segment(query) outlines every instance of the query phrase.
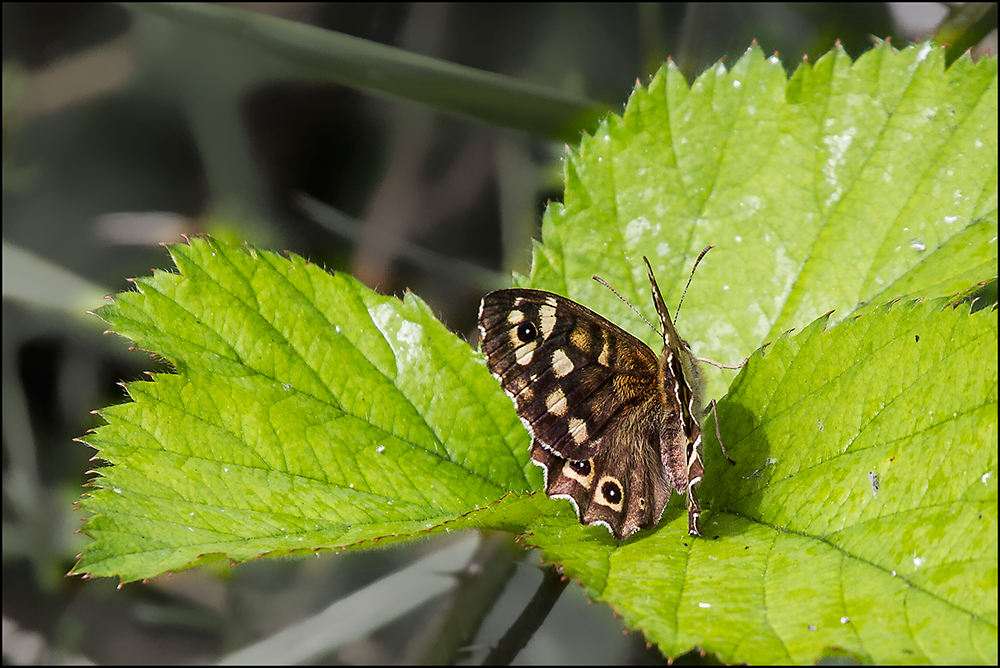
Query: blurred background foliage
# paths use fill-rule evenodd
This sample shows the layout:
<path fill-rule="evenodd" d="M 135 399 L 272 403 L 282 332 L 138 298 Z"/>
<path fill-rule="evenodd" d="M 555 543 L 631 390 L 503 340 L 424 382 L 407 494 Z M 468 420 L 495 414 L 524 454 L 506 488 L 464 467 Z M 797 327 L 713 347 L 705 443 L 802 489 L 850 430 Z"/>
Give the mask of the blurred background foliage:
<path fill-rule="evenodd" d="M 469 565 L 467 553 L 454 564 L 456 586 L 448 595 L 396 602 L 384 589 L 335 608 L 338 600 L 442 548 L 442 542 L 300 560 L 264 560 L 235 567 L 201 568 L 118 590 L 115 582 L 64 577 L 85 541 L 72 507 L 89 475 L 91 450 L 72 440 L 97 424 L 92 409 L 124 400 L 118 383 L 169 367 L 103 333 L 99 319 L 86 315 L 107 294 L 129 288 L 127 278 L 170 266 L 162 245 L 202 232 L 302 255 L 332 270 L 348 271 L 384 293 L 416 292 L 474 346 L 477 304 L 485 291 L 506 284 L 509 270 L 527 271 L 544 204 L 561 196 L 561 152 L 603 112 L 620 112 L 636 80 L 645 82 L 669 55 L 690 80 L 719 59 L 734 63 L 755 38 L 766 53 L 778 52 L 790 73 L 804 57 L 814 61 L 839 39 L 854 59 L 879 38 L 891 36 L 897 45 L 934 37 L 952 45 L 949 61 L 970 47 L 975 57 L 996 52 L 996 4 L 608 4 L 602 5 L 280 4 L 194 7 L 3 4 L 3 647 L 5 663 L 80 661 L 111 663 L 205 662 L 241 649 L 240 662 L 279 656 L 291 661 L 366 663 L 454 657 L 454 647 L 473 642 L 458 658 L 480 660 L 527 603 L 542 575 L 507 537 L 487 537 Z M 580 591 L 571 586 L 518 660 L 532 663 L 657 662 L 663 658 L 636 634 L 625 635 L 609 609 L 587 606 Z M 332 639 L 303 654 L 252 644 L 319 619 Z M 461 623 L 487 615 L 475 640 L 443 641 Z M 380 623 L 351 627 L 369 603 L 385 610 Z M 339 33 L 333 43 L 307 26 Z"/>

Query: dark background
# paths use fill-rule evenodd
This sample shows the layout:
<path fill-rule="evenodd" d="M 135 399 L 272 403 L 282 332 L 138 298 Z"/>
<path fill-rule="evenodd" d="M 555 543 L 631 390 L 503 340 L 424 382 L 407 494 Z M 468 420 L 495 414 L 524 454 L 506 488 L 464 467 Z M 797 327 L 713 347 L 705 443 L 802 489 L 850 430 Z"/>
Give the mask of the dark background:
<path fill-rule="evenodd" d="M 100 295 L 130 288 L 126 278 L 173 266 L 161 245 L 201 231 L 273 249 L 294 251 L 330 269 L 349 271 L 383 293 L 417 292 L 453 330 L 474 341 L 474 323 L 481 294 L 505 283 L 509 269 L 527 271 L 546 201 L 561 197 L 561 142 L 494 127 L 406 101 L 296 76 L 284 76 L 267 57 L 190 39 L 182 30 L 153 32 L 119 5 L 3 4 L 3 447 L 3 662 L 163 663 L 212 661 L 316 613 L 342 597 L 440 547 L 436 542 L 305 560 L 262 560 L 236 567 L 202 568 L 117 589 L 117 581 L 65 577 L 88 538 L 74 533 L 81 521 L 72 504 L 82 494 L 93 450 L 72 440 L 99 424 L 90 411 L 124 399 L 119 383 L 165 367 L 103 332 L 102 322 L 84 312 L 100 306 Z M 838 40 L 855 59 L 878 37 L 891 36 L 898 47 L 935 33 L 948 13 L 942 4 L 692 4 L 526 5 L 288 4 L 246 7 L 604 102 L 619 112 L 638 78 L 644 82 L 669 55 L 689 80 L 720 59 L 733 64 L 756 38 L 765 53 L 778 52 L 790 73 L 805 55 L 814 61 Z M 601 606 L 588 607 L 578 587 L 570 587 L 519 660 L 538 663 L 656 662 L 662 659 Z M 328 651 L 322 662 L 369 663 L 411 659 L 425 621 L 441 604 L 434 600 L 361 639 Z M 476 640 L 483 646 L 496 641 L 531 596 L 541 577 L 528 554 Z M 973 52 L 996 54 L 995 28 Z M 337 211 L 332 221 L 314 213 L 316 204 Z"/>

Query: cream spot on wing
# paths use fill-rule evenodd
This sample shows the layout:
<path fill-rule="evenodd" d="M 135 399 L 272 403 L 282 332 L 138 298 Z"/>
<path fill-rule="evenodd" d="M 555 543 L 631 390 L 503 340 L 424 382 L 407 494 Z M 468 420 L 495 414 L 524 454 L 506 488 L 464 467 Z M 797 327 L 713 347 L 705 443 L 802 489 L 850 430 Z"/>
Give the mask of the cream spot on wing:
<path fill-rule="evenodd" d="M 568 422 L 568 428 L 570 436 L 577 445 L 582 444 L 588 440 L 589 436 L 587 425 L 584 420 L 577 418 L 571 418 Z"/>
<path fill-rule="evenodd" d="M 564 394 L 560 388 L 554 388 L 545 399 L 546 407 L 551 414 L 561 417 L 566 413 L 567 407 L 566 399 Z"/>
<path fill-rule="evenodd" d="M 530 364 L 533 358 L 538 339 L 535 339 L 519 347 L 516 352 L 517 357 L 516 360 L 518 365 L 523 366 Z"/>
<path fill-rule="evenodd" d="M 507 320 L 509 324 L 514 325 L 518 324 L 522 322 L 526 319 L 524 314 L 522 311 L 514 310 L 508 314 Z"/>
<path fill-rule="evenodd" d="M 567 461 L 563 467 L 563 475 L 578 482 L 584 487 L 589 489 L 592 483 L 594 472 L 592 460 L 585 460 L 577 462 Z"/>
<path fill-rule="evenodd" d="M 551 363 L 552 363 L 553 372 L 557 378 L 561 378 L 566 376 L 572 372 L 574 365 L 563 350 L 557 349 L 552 355 Z"/>
<path fill-rule="evenodd" d="M 548 338 L 553 330 L 556 323 L 556 301 L 552 298 L 548 298 L 539 308 L 540 327 L 542 338 Z"/>
<path fill-rule="evenodd" d="M 611 346 L 605 339 L 598 361 L 601 365 L 606 366 L 610 366 L 610 358 Z"/>

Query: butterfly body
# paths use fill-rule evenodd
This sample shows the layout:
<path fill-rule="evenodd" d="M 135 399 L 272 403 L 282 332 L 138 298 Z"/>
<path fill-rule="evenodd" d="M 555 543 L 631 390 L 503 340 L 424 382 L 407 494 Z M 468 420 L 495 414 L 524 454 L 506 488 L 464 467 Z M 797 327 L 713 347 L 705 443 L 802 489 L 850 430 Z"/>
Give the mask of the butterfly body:
<path fill-rule="evenodd" d="M 694 488 L 702 479 L 700 415 L 696 361 L 686 343 L 676 333 L 650 268 L 649 276 L 665 345 L 659 357 L 645 343 L 591 310 L 555 293 L 524 289 L 499 290 L 484 296 L 479 319 L 483 349 L 489 369 L 512 399 L 523 423 L 532 435 L 531 461 L 545 469 L 545 489 L 547 496 L 572 500 L 583 525 L 604 524 L 619 540 L 658 523 L 673 490 L 687 495 L 690 533 L 698 534 L 699 506 Z"/>

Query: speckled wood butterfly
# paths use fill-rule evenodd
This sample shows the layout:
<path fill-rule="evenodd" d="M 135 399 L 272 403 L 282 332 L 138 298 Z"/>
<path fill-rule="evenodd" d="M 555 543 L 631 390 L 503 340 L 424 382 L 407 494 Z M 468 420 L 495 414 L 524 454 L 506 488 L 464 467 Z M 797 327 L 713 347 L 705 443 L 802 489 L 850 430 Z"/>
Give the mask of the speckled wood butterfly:
<path fill-rule="evenodd" d="M 478 317 L 483 349 L 489 369 L 512 399 L 524 425 L 532 435 L 531 459 L 545 470 L 545 490 L 548 497 L 572 500 L 583 525 L 605 525 L 619 540 L 656 525 L 673 490 L 687 495 L 688 533 L 700 536 L 699 517 L 701 511 L 695 489 L 704 475 L 701 452 L 699 381 L 696 358 L 675 330 L 648 261 L 645 257 L 664 345 L 659 357 L 643 342 L 596 313 L 567 298 L 549 292 L 527 289 L 501 289 L 485 295 Z"/>

